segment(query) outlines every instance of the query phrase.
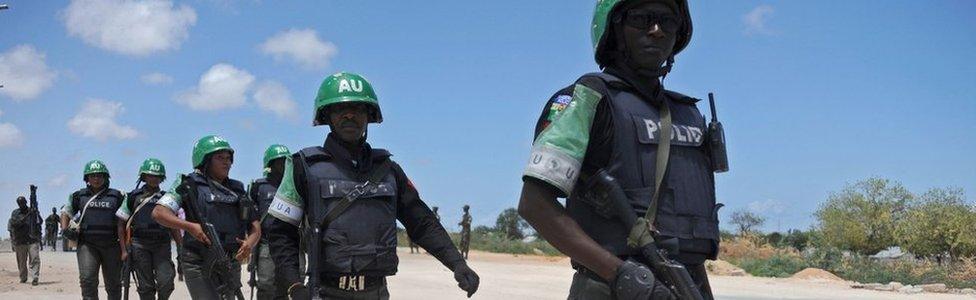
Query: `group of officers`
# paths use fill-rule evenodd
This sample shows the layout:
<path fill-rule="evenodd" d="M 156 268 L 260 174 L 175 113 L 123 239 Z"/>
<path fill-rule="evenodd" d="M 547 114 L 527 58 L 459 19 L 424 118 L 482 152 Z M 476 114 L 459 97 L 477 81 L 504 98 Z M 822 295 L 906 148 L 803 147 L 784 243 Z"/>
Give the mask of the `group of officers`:
<path fill-rule="evenodd" d="M 412 183 L 387 150 L 372 147 L 367 141 L 367 125 L 384 121 L 373 86 L 359 74 L 342 72 L 326 77 L 314 101 L 313 126 L 329 126 L 330 132 L 322 143 L 291 154 L 283 145 L 270 146 L 263 160 L 267 175 L 248 186 L 228 177 L 235 151 L 225 139 L 212 135 L 200 138 L 192 152 L 192 170 L 176 179 L 167 192 L 159 186 L 167 177 L 161 161 L 146 159 L 138 176 L 143 185 L 126 194 L 110 188 L 106 165 L 96 159 L 85 166 L 86 187 L 70 195 L 61 220 L 67 237 L 78 242 L 78 260 L 84 299 L 97 299 L 98 269 L 102 271 L 107 293 L 113 300 L 120 297 L 119 263 L 134 258 L 142 299 L 167 298 L 174 288 L 170 241 L 178 243 L 186 285 L 193 299 L 224 298 L 213 281 L 207 248 L 219 242 L 233 261 L 239 277 L 240 263 L 258 249 L 261 298 L 389 299 L 386 278 L 398 272 L 396 221 L 402 222 L 411 241 L 424 248 L 452 272 L 457 285 L 470 296 L 478 290 L 480 278 L 452 242 L 432 210 L 421 199 Z M 592 30 L 593 47 L 601 72 L 584 75 L 571 85 L 557 92 L 545 105 L 538 122 L 530 160 L 525 169 L 519 211 L 543 238 L 569 257 L 576 272 L 569 293 L 569 299 L 671 299 L 691 295 L 705 300 L 713 297 L 702 262 L 716 257 L 718 246 L 718 208 L 714 188 L 714 173 L 727 170 L 714 161 L 717 150 L 705 140 L 720 138 L 710 131 L 693 98 L 664 89 L 663 78 L 670 72 L 676 57 L 691 41 L 692 24 L 686 0 L 598 0 Z M 655 245 L 690 276 L 692 292 L 675 287 L 674 277 L 665 276 L 637 246 Z M 628 217 L 643 216 L 633 228 L 600 209 L 614 191 L 627 202 Z M 219 241 L 211 240 L 201 224 L 215 227 Z M 599 178 L 610 178 L 615 190 L 600 185 Z M 179 216 L 188 207 L 194 212 Z M 556 198 L 567 198 L 564 206 Z M 307 252 L 308 267 L 302 265 Z"/>

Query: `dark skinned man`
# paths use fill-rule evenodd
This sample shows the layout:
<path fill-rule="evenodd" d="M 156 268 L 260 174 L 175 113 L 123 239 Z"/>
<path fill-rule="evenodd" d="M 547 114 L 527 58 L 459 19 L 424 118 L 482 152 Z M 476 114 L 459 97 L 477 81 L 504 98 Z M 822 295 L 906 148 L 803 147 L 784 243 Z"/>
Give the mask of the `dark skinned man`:
<path fill-rule="evenodd" d="M 39 252 L 40 238 L 40 216 L 36 209 L 28 206 L 28 200 L 24 197 L 20 195 L 17 199 L 18 208 L 13 211 L 11 217 L 8 222 L 8 229 L 10 233 L 12 245 L 16 254 L 17 265 L 20 277 L 20 282 L 25 283 L 28 279 L 28 274 L 32 279 L 31 285 L 38 285 L 38 281 L 40 266 Z"/>
<path fill-rule="evenodd" d="M 56 251 L 56 241 L 57 241 L 60 223 L 60 217 L 57 213 L 57 209 L 52 207 L 52 214 L 48 216 L 45 220 L 45 228 L 46 232 L 45 237 L 45 243 L 54 251 Z"/>
<path fill-rule="evenodd" d="M 710 300 L 711 294 L 703 264 L 706 259 L 714 259 L 718 248 L 718 226 L 713 177 L 704 136 L 705 122 L 695 105 L 696 99 L 664 89 L 661 79 L 670 71 L 675 55 L 686 47 L 691 38 L 691 21 L 686 0 L 602 0 L 597 3 L 593 24 L 593 42 L 596 60 L 604 71 L 583 76 L 574 84 L 556 93 L 547 104 L 537 124 L 532 156 L 525 172 L 519 212 L 544 238 L 570 257 L 576 271 L 570 291 L 569 299 L 668 299 L 674 297 L 646 266 L 636 249 L 628 245 L 628 233 L 632 231 L 617 220 L 604 217 L 586 200 L 593 190 L 589 180 L 600 171 L 608 172 L 624 191 L 635 216 L 643 216 L 654 204 L 647 230 L 656 232 L 657 244 L 670 250 L 671 258 L 685 265 L 702 295 Z M 663 136 L 670 139 L 670 160 L 665 160 L 660 192 L 655 191 L 659 143 Z M 664 126 L 674 129 L 669 138 L 662 133 Z M 560 197 L 567 198 L 565 207 L 556 201 Z M 662 125 L 665 119 L 674 121 L 672 126 Z"/>
<path fill-rule="evenodd" d="M 354 73 L 339 73 L 327 77 L 321 85 L 315 101 L 314 125 L 330 125 L 331 132 L 326 138 L 323 146 L 305 148 L 288 159 L 284 177 L 269 211 L 276 218 L 269 231 L 272 251 L 278 275 L 290 283 L 288 293 L 295 299 L 307 299 L 312 295 L 327 299 L 389 299 L 386 277 L 396 274 L 398 262 L 396 251 L 396 221 L 403 223 L 410 238 L 430 253 L 453 272 L 458 285 L 470 297 L 478 289 L 479 277 L 468 266 L 433 213 L 420 198 L 417 191 L 398 164 L 390 159 L 391 154 L 385 150 L 373 148 L 366 141 L 367 123 L 381 123 L 382 117 L 375 92 L 367 80 Z M 299 261 L 299 227 L 305 223 L 310 232 L 322 237 L 311 240 L 309 257 L 310 283 L 317 286 L 317 291 L 310 291 L 300 278 Z M 320 278 L 314 283 L 312 277 Z"/>

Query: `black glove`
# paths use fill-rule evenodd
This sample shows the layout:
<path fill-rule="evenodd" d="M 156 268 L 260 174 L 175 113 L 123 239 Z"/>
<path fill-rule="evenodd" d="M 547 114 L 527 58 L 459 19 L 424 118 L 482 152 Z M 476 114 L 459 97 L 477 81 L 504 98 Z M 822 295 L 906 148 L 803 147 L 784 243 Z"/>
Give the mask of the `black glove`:
<path fill-rule="evenodd" d="M 66 229 L 62 231 L 62 235 L 66 238 L 73 241 L 77 241 L 79 234 L 77 230 L 78 229 Z"/>
<path fill-rule="evenodd" d="M 307 287 L 303 285 L 298 285 L 294 287 L 289 291 L 289 296 L 291 300 L 310 300 L 311 296 Z"/>
<path fill-rule="evenodd" d="M 655 278 L 654 274 L 645 265 L 629 260 L 623 263 L 618 269 L 616 276 L 611 284 L 611 292 L 614 299 L 628 300 L 633 299 L 676 299 L 669 290 Z"/>
<path fill-rule="evenodd" d="M 454 276 L 458 284 L 459 288 L 467 292 L 468 299 L 476 292 L 478 288 L 480 283 L 480 279 L 478 275 L 471 269 L 466 265 L 468 264 L 461 262 L 454 270 Z"/>

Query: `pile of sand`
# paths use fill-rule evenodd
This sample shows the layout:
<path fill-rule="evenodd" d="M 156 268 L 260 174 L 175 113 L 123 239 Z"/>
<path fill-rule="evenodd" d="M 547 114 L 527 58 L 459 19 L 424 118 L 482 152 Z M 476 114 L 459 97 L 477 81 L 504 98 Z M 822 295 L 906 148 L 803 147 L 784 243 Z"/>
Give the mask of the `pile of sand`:
<path fill-rule="evenodd" d="M 812 280 L 835 281 L 845 281 L 845 280 L 827 271 L 821 269 L 815 268 L 807 268 L 803 270 L 792 275 L 791 278 L 799 279 Z"/>
<path fill-rule="evenodd" d="M 716 260 L 714 261 L 706 261 L 705 265 L 707 270 L 708 274 L 720 276 L 751 276 L 742 269 L 728 262 L 721 260 Z"/>

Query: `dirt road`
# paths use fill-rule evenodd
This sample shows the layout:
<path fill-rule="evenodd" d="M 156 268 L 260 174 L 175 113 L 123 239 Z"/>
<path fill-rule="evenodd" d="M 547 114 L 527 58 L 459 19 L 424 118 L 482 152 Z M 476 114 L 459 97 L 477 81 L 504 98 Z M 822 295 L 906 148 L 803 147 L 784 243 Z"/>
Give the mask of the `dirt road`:
<path fill-rule="evenodd" d="M 511 300 L 520 299 L 565 299 L 572 273 L 567 259 L 507 255 L 472 252 L 470 264 L 482 276 L 481 288 L 474 298 Z M 926 294 L 906 295 L 890 292 L 882 292 L 850 289 L 847 284 L 838 282 L 823 282 L 789 279 L 714 276 L 711 280 L 717 299 L 924 299 L 928 300 L 951 299 L 976 299 L 972 296 L 940 294 Z M 40 286 L 19 283 L 13 252 L 0 253 L 0 299 L 80 299 L 77 268 L 74 253 L 50 252 L 42 252 Z M 390 279 L 390 290 L 393 299 L 464 299 L 464 295 L 456 286 L 451 273 L 430 256 L 425 254 L 410 254 L 401 248 L 401 262 L 398 274 Z M 172 299 L 189 299 L 184 283 L 178 282 Z M 130 294 L 133 299 L 137 299 L 134 285 Z M 245 295 L 249 292 L 245 286 Z"/>

